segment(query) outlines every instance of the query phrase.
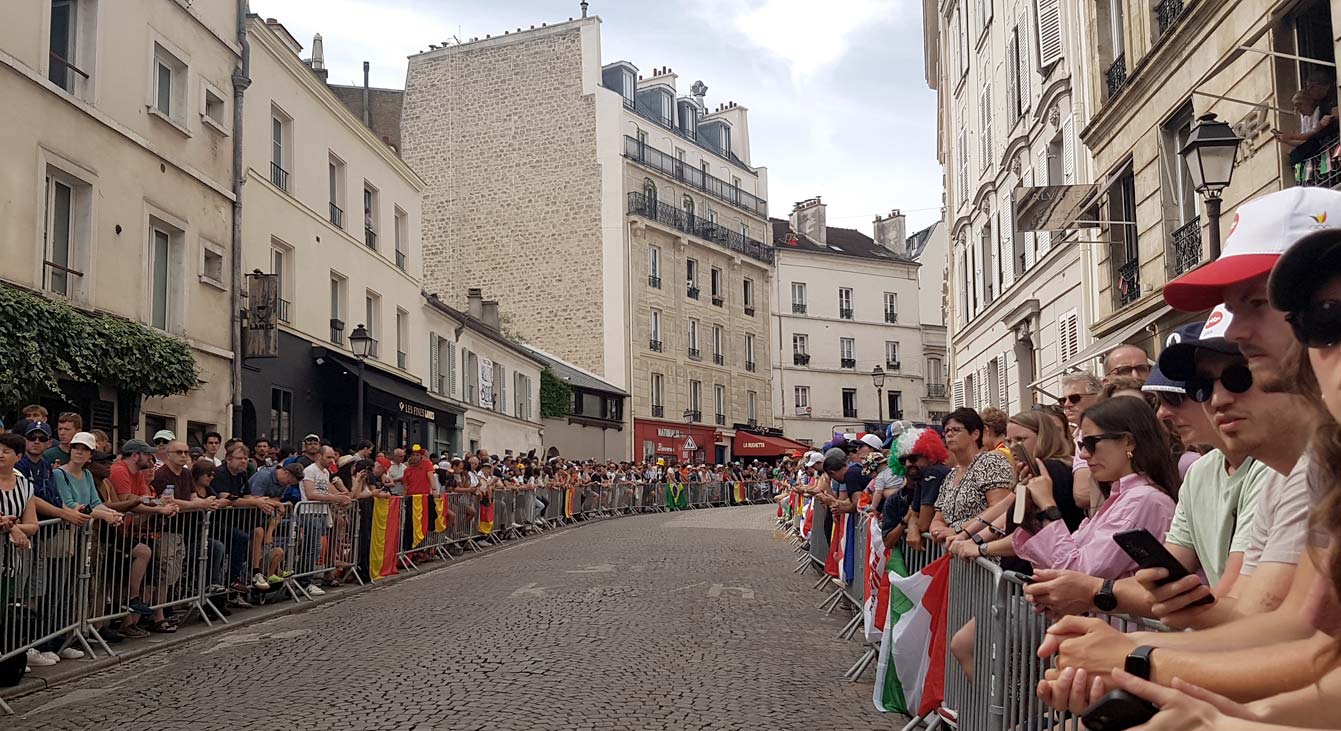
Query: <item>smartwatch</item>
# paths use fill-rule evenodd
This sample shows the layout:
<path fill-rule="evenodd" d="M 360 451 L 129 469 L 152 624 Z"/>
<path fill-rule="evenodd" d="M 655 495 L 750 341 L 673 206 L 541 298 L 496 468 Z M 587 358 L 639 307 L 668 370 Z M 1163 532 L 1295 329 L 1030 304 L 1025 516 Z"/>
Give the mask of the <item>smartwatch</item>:
<path fill-rule="evenodd" d="M 1139 646 L 1128 655 L 1124 664 L 1124 670 L 1129 673 L 1145 680 L 1149 680 L 1151 676 L 1151 655 L 1156 648 L 1149 646 Z"/>
<path fill-rule="evenodd" d="M 1101 588 L 1094 596 L 1093 601 L 1094 606 L 1101 612 L 1111 612 L 1116 609 L 1118 604 L 1117 599 L 1113 591 L 1114 585 L 1114 580 L 1110 578 L 1103 581 Z"/>
<path fill-rule="evenodd" d="M 1063 519 L 1059 509 L 1055 506 L 1051 506 L 1035 513 L 1035 517 L 1041 521 L 1045 520 L 1054 522 Z"/>
<path fill-rule="evenodd" d="M 985 545 L 985 539 L 981 535 L 977 534 L 973 534 L 969 537 L 976 545 L 981 546 Z"/>
<path fill-rule="evenodd" d="M 988 557 L 988 544 L 985 542 L 979 542 L 978 545 L 978 550 L 979 556 L 984 558 Z"/>

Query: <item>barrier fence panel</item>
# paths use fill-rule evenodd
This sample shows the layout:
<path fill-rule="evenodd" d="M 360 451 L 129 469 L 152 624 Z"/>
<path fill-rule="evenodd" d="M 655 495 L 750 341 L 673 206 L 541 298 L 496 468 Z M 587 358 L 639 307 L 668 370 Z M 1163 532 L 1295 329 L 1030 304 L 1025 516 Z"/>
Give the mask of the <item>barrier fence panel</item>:
<path fill-rule="evenodd" d="M 916 550 L 908 546 L 907 542 L 901 542 L 900 547 L 903 552 L 906 567 L 910 575 L 921 572 L 925 568 L 946 553 L 945 546 L 933 540 L 929 533 L 922 533 L 921 548 Z"/>
<path fill-rule="evenodd" d="M 545 509 L 544 516 L 545 520 L 552 525 L 561 525 L 564 519 L 564 491 L 556 487 L 541 488 L 547 496 L 548 504 Z"/>
<path fill-rule="evenodd" d="M 171 515 L 150 516 L 144 523 L 147 538 L 151 541 L 153 555 L 146 580 L 146 601 L 151 609 L 165 611 L 179 607 L 187 607 L 188 616 L 198 611 L 207 624 L 212 622 L 203 599 L 209 570 L 209 556 L 212 551 L 217 554 L 221 549 L 215 547 L 209 534 L 210 511 L 193 510 Z M 224 619 L 211 604 L 210 610 L 217 619 Z"/>
<path fill-rule="evenodd" d="M 1080 723 L 1075 717 L 1051 709 L 1038 698 L 1036 691 L 1039 682 L 1049 666 L 1048 662 L 1037 657 L 1037 650 L 1042 642 L 1050 621 L 1046 616 L 1035 612 L 1024 596 L 1025 578 L 1014 572 L 1003 572 L 1001 578 L 1004 618 L 999 651 L 1002 661 L 1002 686 L 1005 704 L 1003 724 L 1005 729 L 1025 728 L 1072 729 L 1080 731 Z"/>
<path fill-rule="evenodd" d="M 824 526 L 828 519 L 829 513 L 827 506 L 817 500 L 812 503 L 812 513 L 811 530 L 809 538 L 811 561 L 822 575 L 829 551 L 829 538 L 825 533 Z"/>
<path fill-rule="evenodd" d="M 292 573 L 285 585 L 295 599 L 310 598 L 307 586 L 316 583 L 337 584 L 352 574 L 359 522 L 356 506 L 304 501 L 294 505 L 289 523 L 289 535 L 288 548 L 285 553 L 285 569 Z"/>
<path fill-rule="evenodd" d="M 218 608 L 224 602 L 224 595 L 230 588 L 241 591 L 251 591 L 255 585 L 254 576 L 264 579 L 272 592 L 278 591 L 283 581 L 269 582 L 270 577 L 282 580 L 284 548 L 276 537 L 284 520 L 283 511 L 273 510 L 269 513 L 257 506 L 229 506 L 209 514 L 209 540 L 206 600 L 211 607 Z"/>
<path fill-rule="evenodd" d="M 999 705 L 1001 674 L 993 653 L 994 633 L 998 631 L 1001 570 L 999 566 L 981 558 L 971 563 L 960 560 L 951 561 L 947 617 L 947 648 L 945 688 L 945 705 L 958 713 L 958 727 L 978 731 L 1002 731 Z M 949 648 L 955 635 L 971 621 L 975 624 L 973 638 L 972 679 Z"/>
<path fill-rule="evenodd" d="M 87 652 L 93 652 L 79 632 L 86 615 L 86 563 L 90 548 L 91 526 L 75 527 L 58 519 L 40 520 L 37 534 L 31 537 L 29 548 L 19 548 L 6 538 L 0 546 L 0 661 L 25 653 L 30 647 L 54 652 L 70 644 L 78 644 Z"/>

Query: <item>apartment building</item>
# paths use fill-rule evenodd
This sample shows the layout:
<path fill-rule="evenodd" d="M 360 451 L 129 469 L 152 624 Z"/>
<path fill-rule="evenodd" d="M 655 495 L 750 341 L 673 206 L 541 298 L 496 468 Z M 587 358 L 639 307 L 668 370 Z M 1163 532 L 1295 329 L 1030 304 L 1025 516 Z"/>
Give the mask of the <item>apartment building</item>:
<path fill-rule="evenodd" d="M 400 134 L 405 160 L 424 176 L 425 287 L 456 307 L 460 282 L 487 289 L 510 315 L 508 326 L 526 341 L 629 392 L 624 454 L 717 462 L 729 459 L 736 431 L 758 431 L 774 426 L 768 383 L 772 349 L 767 317 L 772 289 L 773 249 L 768 244 L 767 171 L 751 162 L 747 108 L 728 101 L 710 109 L 702 81 L 681 93 L 678 76 L 668 67 L 644 75 L 629 61 L 601 64 L 600 18 L 591 17 L 433 48 L 410 58 Z"/>
<path fill-rule="evenodd" d="M 1089 70 L 1087 103 L 1094 110 L 1080 138 L 1092 153 L 1099 183 L 1075 217 L 1103 223 L 1097 239 L 1113 242 L 1094 257 L 1100 297 L 1091 332 L 1097 343 L 1136 342 L 1153 354 L 1171 330 L 1194 317 L 1170 311 L 1160 296 L 1165 282 L 1205 263 L 1210 258 L 1210 220 L 1181 153 L 1200 118 L 1208 113 L 1229 124 L 1240 139 L 1232 180 L 1223 192 L 1219 233 L 1228 235 L 1238 203 L 1291 185 L 1337 186 L 1335 136 L 1310 155 L 1300 155 L 1271 131 L 1299 132 L 1299 115 L 1291 101 L 1296 92 L 1319 90 L 1334 105 L 1337 93 L 1335 39 L 1341 36 L 1341 3 L 1330 0 L 1245 0 L 1228 4 L 1203 0 L 1166 0 L 1152 5 L 1119 0 L 1086 3 L 1081 25 L 1087 42 L 1083 50 L 1097 61 Z"/>
<path fill-rule="evenodd" d="M 952 406 L 999 407 L 1013 413 L 1058 394 L 1057 379 L 1064 369 L 1087 366 L 1075 357 L 1088 343 L 1088 326 L 1094 319 L 1092 272 L 1097 248 L 1078 232 L 1038 230 L 1016 224 L 1016 210 L 1028 190 L 1063 190 L 1092 180 L 1091 165 L 1078 136 L 1089 120 L 1087 89 L 1089 58 L 1077 5 L 1056 0 L 946 0 L 924 4 L 926 78 L 937 94 L 938 153 L 945 170 L 945 223 L 950 244 L 949 328 Z"/>
<path fill-rule="evenodd" d="M 889 420 L 925 421 L 925 377 L 930 366 L 923 358 L 918 274 L 919 266 L 907 253 L 906 218 L 897 210 L 874 221 L 874 239 L 856 230 L 827 226 L 826 206 L 819 197 L 797 203 L 788 220 L 771 220 L 778 267 L 772 319 L 779 339 L 774 364 L 772 397 L 786 437 L 807 444 L 824 444 L 837 432 L 880 431 Z"/>
<path fill-rule="evenodd" d="M 139 355 L 138 368 L 180 372 L 186 353 L 195 361 L 197 384 L 173 396 L 145 398 L 141 384 L 124 382 L 131 366 L 110 366 L 88 352 L 111 353 L 115 342 L 70 344 L 42 336 L 43 322 L 28 322 L 41 365 L 53 367 L 61 392 L 15 394 L 45 404 L 51 412 L 80 411 L 87 428 L 103 428 L 117 441 L 167 428 L 199 444 L 207 430 L 228 430 L 232 350 L 230 318 L 233 185 L 232 75 L 240 60 L 236 3 L 192 3 L 173 0 L 127 0 L 115 4 L 93 0 L 16 0 L 6 3 L 0 35 L 0 96 L 6 100 L 6 122 L 0 126 L 0 209 L 0 249 L 6 263 L 0 284 L 15 295 L 68 304 L 77 318 L 112 316 L 118 327 L 95 327 L 92 337 L 163 336 Z M 83 380 L 77 374 L 103 374 Z"/>

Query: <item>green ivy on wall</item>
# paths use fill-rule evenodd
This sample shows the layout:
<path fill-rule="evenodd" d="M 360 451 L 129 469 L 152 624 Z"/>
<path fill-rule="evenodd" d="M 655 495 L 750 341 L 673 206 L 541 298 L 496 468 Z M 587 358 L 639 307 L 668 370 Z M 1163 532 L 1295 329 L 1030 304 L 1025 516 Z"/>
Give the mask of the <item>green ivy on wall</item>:
<path fill-rule="evenodd" d="M 60 378 L 131 390 L 147 396 L 169 396 L 187 392 L 200 383 L 196 363 L 186 342 L 117 316 L 85 311 L 32 292 L 8 286 L 0 286 L 0 404 L 15 406 L 48 391 L 61 394 Z"/>
<path fill-rule="evenodd" d="M 546 368 L 541 372 L 540 383 L 540 414 L 542 418 L 562 418 L 569 414 L 572 401 L 572 386 L 553 373 L 552 369 Z"/>

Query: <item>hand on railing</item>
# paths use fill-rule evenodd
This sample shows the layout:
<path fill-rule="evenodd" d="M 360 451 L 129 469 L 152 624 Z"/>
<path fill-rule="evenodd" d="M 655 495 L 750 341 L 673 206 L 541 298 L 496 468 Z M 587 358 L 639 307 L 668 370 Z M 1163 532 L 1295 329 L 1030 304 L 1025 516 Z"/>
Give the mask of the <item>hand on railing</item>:
<path fill-rule="evenodd" d="M 1049 670 L 1045 679 L 1039 681 L 1036 691 L 1040 699 L 1047 705 L 1059 711 L 1077 714 L 1083 713 L 1093 701 L 1103 696 L 1107 689 L 1103 678 L 1090 676 L 1084 669 L 1067 668 L 1061 671 Z"/>
<path fill-rule="evenodd" d="M 76 527 L 84 525 L 92 520 L 92 517 L 81 510 L 82 506 L 74 508 L 68 508 L 62 509 L 60 517 L 67 523 Z"/>
<path fill-rule="evenodd" d="M 31 540 L 27 534 L 18 523 L 13 523 L 6 531 L 10 542 L 19 549 L 27 549 L 31 548 Z"/>
<path fill-rule="evenodd" d="M 1151 703 L 1159 709 L 1158 713 L 1140 728 L 1150 731 L 1210 731 L 1235 727 L 1234 719 L 1266 724 L 1270 721 L 1262 712 L 1177 678 L 1173 680 L 1172 687 L 1161 686 L 1118 669 L 1114 673 L 1110 684 Z"/>
<path fill-rule="evenodd" d="M 921 532 L 914 526 L 910 525 L 905 532 L 905 542 L 908 548 L 916 552 L 920 552 L 923 547 L 923 542 Z"/>
<path fill-rule="evenodd" d="M 1067 616 L 1050 626 L 1038 650 L 1038 656 L 1045 659 L 1055 656 L 1057 668 L 1048 672 L 1047 680 L 1056 680 L 1060 675 L 1060 671 L 1070 668 L 1078 670 L 1083 669 L 1092 677 L 1106 678 L 1113 669 L 1124 665 L 1127 656 L 1142 643 L 1143 633 L 1124 634 L 1103 619 L 1073 616 Z"/>
<path fill-rule="evenodd" d="M 1080 615 L 1093 610 L 1093 597 L 1103 586 L 1103 579 L 1074 571 L 1051 569 L 1034 569 L 1034 582 L 1023 587 L 1023 591 L 1027 600 L 1039 611 L 1058 618 L 1068 615 Z"/>
<path fill-rule="evenodd" d="M 955 557 L 971 563 L 980 556 L 978 544 L 968 539 L 957 539 L 950 544 L 948 550 L 951 555 Z"/>
<path fill-rule="evenodd" d="M 92 509 L 91 513 L 91 517 L 101 520 L 112 526 L 119 526 L 123 521 L 124 517 L 123 513 L 117 511 L 107 507 L 106 505 L 100 505 Z"/>

